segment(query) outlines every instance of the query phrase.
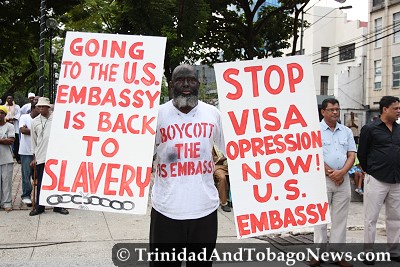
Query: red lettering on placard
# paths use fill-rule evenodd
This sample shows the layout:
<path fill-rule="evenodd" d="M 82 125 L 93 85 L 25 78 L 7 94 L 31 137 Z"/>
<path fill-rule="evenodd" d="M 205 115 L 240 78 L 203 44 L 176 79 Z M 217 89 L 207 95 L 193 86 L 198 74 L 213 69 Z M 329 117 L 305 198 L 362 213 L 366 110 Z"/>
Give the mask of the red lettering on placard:
<path fill-rule="evenodd" d="M 270 65 L 267 69 L 265 73 L 264 80 L 264 84 L 266 89 L 270 94 L 275 95 L 280 94 L 282 91 L 284 87 L 284 74 L 282 70 L 279 66 L 275 65 Z M 277 87 L 278 88 L 272 88 L 271 84 L 270 83 L 271 79 L 271 75 L 274 70 L 278 75 L 279 77 L 279 83 Z"/>
<path fill-rule="evenodd" d="M 263 203 L 268 202 L 272 195 L 272 185 L 271 183 L 267 183 L 265 186 L 266 188 L 262 190 L 266 192 L 265 193 L 263 196 L 260 196 L 259 187 L 258 185 L 253 185 L 253 193 L 255 200 L 259 202 L 259 203 Z"/>
<path fill-rule="evenodd" d="M 290 105 L 289 108 L 287 115 L 285 120 L 284 129 L 288 129 L 290 126 L 295 124 L 300 123 L 302 127 L 306 127 L 308 126 L 306 122 L 300 112 L 297 108 L 296 105 Z M 293 117 L 294 115 L 294 119 Z"/>
<path fill-rule="evenodd" d="M 307 155 L 307 158 L 305 162 L 304 162 L 302 157 L 301 156 L 297 156 L 295 162 L 293 163 L 292 159 L 289 157 L 286 158 L 288 164 L 290 169 L 293 174 L 298 174 L 299 172 L 299 167 L 301 168 L 304 173 L 309 172 L 312 160 L 312 155 Z"/>
<path fill-rule="evenodd" d="M 293 94 L 296 90 L 295 85 L 300 83 L 303 80 L 304 72 L 301 66 L 297 63 L 288 63 L 285 69 L 278 65 L 268 65 L 264 73 L 264 78 L 263 85 L 266 92 L 272 95 L 277 95 L 281 93 L 285 87 L 285 76 L 287 76 L 287 80 L 289 84 L 289 92 Z M 236 68 L 228 68 L 223 73 L 223 78 L 225 82 L 232 85 L 237 90 L 232 93 L 230 92 L 226 94 L 226 97 L 231 100 L 237 100 L 241 98 L 243 94 L 243 88 L 241 83 L 237 79 L 240 75 L 240 70 Z M 242 69 L 246 73 L 250 73 L 251 78 L 252 98 L 260 97 L 259 80 L 259 74 L 265 66 L 257 65 L 255 66 L 247 66 Z"/>
<path fill-rule="evenodd" d="M 143 46 L 143 42 L 138 42 L 130 44 L 127 50 L 127 41 L 105 40 L 101 43 L 95 39 L 91 39 L 83 41 L 83 38 L 76 38 L 71 41 L 69 49 L 72 55 L 77 56 L 83 56 L 85 55 L 91 57 L 97 56 L 115 58 L 116 54 L 120 58 L 124 58 L 128 55 L 131 59 L 143 59 L 144 51 L 143 49 L 137 49 Z"/>
<path fill-rule="evenodd" d="M 54 159 L 50 159 L 46 161 L 45 168 L 45 173 L 50 177 L 52 181 L 51 185 L 46 185 L 42 184 L 42 190 L 54 190 L 57 186 L 58 182 L 58 186 L 57 190 L 60 191 L 69 192 L 70 188 L 64 186 L 66 170 L 67 162 L 66 160 L 62 160 L 61 163 L 60 173 L 58 177 L 57 176 L 51 169 L 51 166 L 56 165 L 58 164 L 59 160 Z"/>
<path fill-rule="evenodd" d="M 300 191 L 296 186 L 298 183 L 299 182 L 295 179 L 290 179 L 286 181 L 284 185 L 285 190 L 289 192 L 291 192 L 294 194 L 286 194 L 286 199 L 290 200 L 294 200 L 298 199 L 299 195 L 300 195 Z"/>
<path fill-rule="evenodd" d="M 306 207 L 302 206 L 298 206 L 294 208 L 286 208 L 281 212 L 277 210 L 262 211 L 258 214 L 243 214 L 236 216 L 236 220 L 239 233 L 241 237 L 244 236 L 268 230 L 284 230 L 289 227 L 303 226 L 307 224 L 307 223 L 314 224 L 319 221 L 323 223 L 326 219 L 326 215 L 328 208 L 328 203 L 308 204 Z"/>
<path fill-rule="evenodd" d="M 87 141 L 87 143 L 86 156 L 90 156 L 92 155 L 93 147 L 93 142 L 97 142 L 101 139 L 99 137 L 91 136 L 83 136 L 82 139 L 83 141 Z"/>
<path fill-rule="evenodd" d="M 249 230 L 248 227 L 249 225 L 248 221 L 250 216 L 246 214 L 247 215 L 242 215 L 236 216 L 237 225 L 239 232 L 239 234 L 241 237 L 244 236 L 251 234 L 250 228 Z"/>
<path fill-rule="evenodd" d="M 274 210 L 270 211 L 269 210 L 270 225 L 271 229 L 275 230 L 276 229 L 280 229 L 283 225 L 283 219 L 282 221 L 281 216 L 279 212 L 280 211 Z"/>
<path fill-rule="evenodd" d="M 304 72 L 302 66 L 297 63 L 291 63 L 287 65 L 288 75 L 289 84 L 290 92 L 294 93 L 295 91 L 295 84 L 297 84 L 301 82 L 304 76 Z M 299 75 L 295 78 L 294 77 L 293 70 L 295 69 L 298 71 Z"/>
<path fill-rule="evenodd" d="M 262 66 L 249 66 L 251 67 L 246 67 L 244 68 L 244 72 L 251 72 L 252 80 L 253 97 L 257 97 L 259 96 L 258 83 L 258 79 L 257 72 L 262 70 Z"/>
<path fill-rule="evenodd" d="M 152 74 L 152 70 L 156 69 L 156 65 L 152 63 L 146 63 L 143 67 L 143 71 L 146 76 L 147 74 L 147 78 L 143 77 L 142 76 L 141 81 L 144 85 L 149 86 L 155 83 L 155 77 L 153 73 Z"/>
<path fill-rule="evenodd" d="M 232 94 L 233 93 L 227 93 L 226 97 L 231 100 L 235 100 L 239 99 L 242 96 L 243 90 L 241 83 L 230 77 L 233 75 L 237 76 L 239 74 L 239 70 L 238 69 L 230 68 L 226 70 L 225 70 L 223 74 L 223 77 L 226 82 L 231 84 L 232 85 L 236 88 L 236 92 Z"/>

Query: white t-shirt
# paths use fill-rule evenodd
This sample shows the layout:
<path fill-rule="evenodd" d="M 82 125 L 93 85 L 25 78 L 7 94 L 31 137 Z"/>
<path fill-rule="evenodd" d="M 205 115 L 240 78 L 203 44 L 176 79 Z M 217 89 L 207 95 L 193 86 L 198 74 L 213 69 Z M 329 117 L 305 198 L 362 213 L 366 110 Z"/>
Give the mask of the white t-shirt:
<path fill-rule="evenodd" d="M 41 164 L 45 163 L 48 145 L 51 129 L 53 114 L 50 114 L 49 118 L 39 115 L 32 120 L 31 129 L 31 139 L 32 151 L 35 155 L 35 157 L 37 164 Z"/>
<path fill-rule="evenodd" d="M 13 154 L 11 150 L 11 145 L 8 145 L 0 144 L 0 165 L 6 164 L 14 162 L 13 158 Z M 15 138 L 15 135 L 14 126 L 8 122 L 1 126 L 0 127 L 0 139 L 11 138 Z"/>
<path fill-rule="evenodd" d="M 30 102 L 25 104 L 21 107 L 20 112 L 22 117 L 23 114 L 29 114 L 31 111 L 31 105 L 32 105 Z"/>
<path fill-rule="evenodd" d="M 20 139 L 19 154 L 22 155 L 30 155 L 34 154 L 32 152 L 31 135 L 27 135 L 22 133 L 20 133 Z M 32 118 L 30 114 L 23 114 L 20 118 L 19 123 L 19 127 L 27 126 L 28 129 L 31 129 Z"/>
<path fill-rule="evenodd" d="M 156 168 L 155 181 L 152 190 L 152 202 L 153 208 L 169 218 L 178 220 L 195 219 L 207 216 L 217 209 L 219 205 L 219 199 L 218 192 L 215 186 L 213 177 L 214 165 L 212 153 L 213 143 L 225 154 L 225 150 L 220 113 L 216 108 L 203 102 L 199 101 L 198 105 L 187 114 L 181 112 L 174 107 L 171 100 L 165 104 L 160 106 L 158 117 L 155 148 L 156 158 Z"/>

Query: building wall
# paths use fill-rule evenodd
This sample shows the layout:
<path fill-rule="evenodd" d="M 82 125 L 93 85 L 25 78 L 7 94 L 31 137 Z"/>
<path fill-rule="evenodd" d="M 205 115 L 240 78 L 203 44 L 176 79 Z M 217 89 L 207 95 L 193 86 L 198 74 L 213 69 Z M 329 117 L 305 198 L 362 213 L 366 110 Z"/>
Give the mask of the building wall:
<path fill-rule="evenodd" d="M 367 66 L 368 70 L 367 77 L 367 93 L 366 100 L 371 109 L 371 113 L 370 117 L 378 112 L 379 107 L 378 102 L 382 96 L 389 95 L 400 96 L 400 87 L 393 87 L 392 84 L 393 77 L 392 58 L 400 56 L 400 42 L 394 44 L 393 33 L 393 14 L 399 12 L 400 12 L 400 0 L 387 0 L 377 1 L 369 0 L 369 9 L 370 13 L 369 20 L 369 28 L 368 35 L 371 42 L 368 46 L 368 62 Z M 375 29 L 375 19 L 382 18 L 382 47 L 375 47 L 374 38 L 376 34 Z M 381 60 L 382 64 L 382 87 L 377 89 L 374 88 L 375 74 L 375 61 Z"/>
<path fill-rule="evenodd" d="M 365 43 L 365 36 L 368 32 L 367 23 L 358 21 L 348 21 L 345 13 L 336 8 L 315 6 L 308 10 L 305 8 L 306 12 L 304 18 L 310 26 L 304 30 L 303 45 L 303 50 L 305 55 L 311 58 L 313 65 L 315 90 L 317 95 L 321 95 L 321 76 L 328 76 L 328 91 L 326 95 L 334 96 L 340 103 L 343 110 L 341 117 L 342 122 L 351 110 L 360 116 L 359 117 L 363 122 L 365 115 L 366 61 L 367 50 L 365 46 L 361 46 Z M 355 43 L 354 59 L 339 61 L 339 46 Z M 321 47 L 329 47 L 328 62 L 321 62 Z M 291 48 L 284 51 L 285 54 L 290 54 Z M 300 48 L 300 37 L 297 46 L 298 51 Z"/>

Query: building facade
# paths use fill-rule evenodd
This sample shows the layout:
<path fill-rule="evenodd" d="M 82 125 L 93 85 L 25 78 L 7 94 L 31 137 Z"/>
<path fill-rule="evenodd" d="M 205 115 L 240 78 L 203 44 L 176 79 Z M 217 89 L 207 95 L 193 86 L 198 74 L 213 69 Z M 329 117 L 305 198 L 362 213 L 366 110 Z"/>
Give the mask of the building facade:
<path fill-rule="evenodd" d="M 327 97 L 334 97 L 339 100 L 342 109 L 341 116 L 341 121 L 345 121 L 350 116 L 350 112 L 354 112 L 363 125 L 366 120 L 366 110 L 365 99 L 367 66 L 366 61 L 367 52 L 366 43 L 366 36 L 368 32 L 368 22 L 352 21 L 347 20 L 347 15 L 337 8 L 314 6 L 309 9 L 305 8 L 303 38 L 298 39 L 297 48 L 301 47 L 300 43 L 302 39 L 302 52 L 312 60 L 314 75 L 314 81 L 316 93 L 319 104 Z M 290 55 L 292 48 L 282 51 L 288 56 Z M 300 51 L 296 54 L 301 54 Z"/>
<path fill-rule="evenodd" d="M 381 97 L 387 95 L 400 96 L 400 0 L 369 0 L 369 28 L 368 32 L 369 40 L 367 57 L 368 61 L 367 66 L 368 70 L 367 77 L 367 92 L 365 101 L 369 108 L 368 120 L 379 114 L 379 101 Z"/>

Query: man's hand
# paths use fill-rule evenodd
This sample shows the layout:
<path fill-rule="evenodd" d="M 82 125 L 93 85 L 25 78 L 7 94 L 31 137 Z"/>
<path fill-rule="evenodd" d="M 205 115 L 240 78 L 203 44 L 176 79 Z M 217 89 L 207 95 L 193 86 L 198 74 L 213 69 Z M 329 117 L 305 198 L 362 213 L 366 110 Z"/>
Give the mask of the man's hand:
<path fill-rule="evenodd" d="M 30 167 L 34 168 L 37 164 L 36 163 L 36 159 L 33 159 L 30 163 Z"/>
<path fill-rule="evenodd" d="M 330 174 L 328 175 L 332 181 L 334 181 L 336 185 L 339 185 L 343 183 L 344 179 L 344 175 L 342 171 L 343 170 L 332 170 Z"/>
<path fill-rule="evenodd" d="M 14 142 L 14 138 L 2 138 L 4 139 L 0 139 L 0 144 L 7 145 L 12 145 Z"/>

